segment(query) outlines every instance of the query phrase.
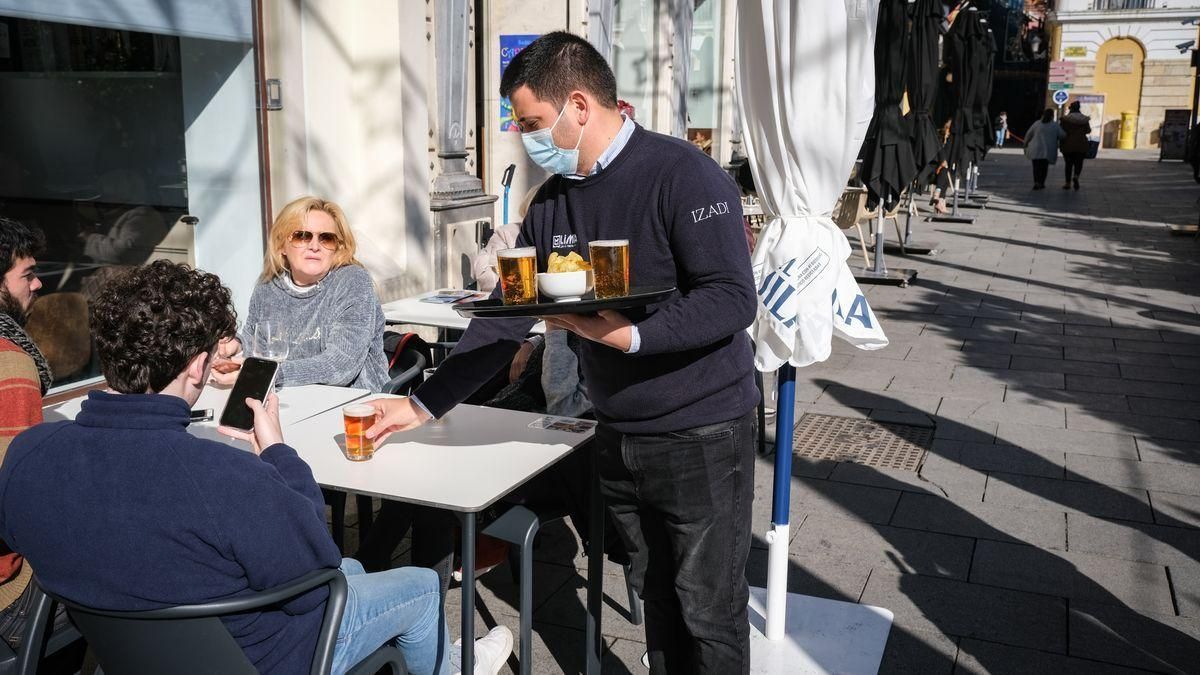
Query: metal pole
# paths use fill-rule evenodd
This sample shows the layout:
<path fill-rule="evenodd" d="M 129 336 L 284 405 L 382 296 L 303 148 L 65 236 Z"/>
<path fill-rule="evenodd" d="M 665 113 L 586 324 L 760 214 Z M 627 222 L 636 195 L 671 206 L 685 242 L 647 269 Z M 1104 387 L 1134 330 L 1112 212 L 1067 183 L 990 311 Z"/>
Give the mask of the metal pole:
<path fill-rule="evenodd" d="M 778 386 L 778 397 L 776 409 L 776 448 L 774 482 L 772 506 L 772 526 L 766 537 L 769 547 L 768 559 L 766 637 L 777 642 L 785 637 L 787 594 L 788 550 L 790 539 L 790 492 L 792 473 L 792 447 L 794 423 L 795 368 L 789 363 L 785 363 L 777 372 Z"/>
<path fill-rule="evenodd" d="M 913 206 L 915 202 L 914 187 L 910 185 L 907 203 L 905 207 L 906 211 L 906 221 L 904 239 L 902 248 L 906 246 L 910 243 L 911 235 L 911 224 L 913 213 Z"/>
<path fill-rule="evenodd" d="M 878 207 L 879 209 L 876 221 L 875 232 L 873 271 L 878 274 L 882 274 L 886 272 L 886 267 L 884 261 L 884 240 L 883 229 L 885 202 L 881 201 Z"/>

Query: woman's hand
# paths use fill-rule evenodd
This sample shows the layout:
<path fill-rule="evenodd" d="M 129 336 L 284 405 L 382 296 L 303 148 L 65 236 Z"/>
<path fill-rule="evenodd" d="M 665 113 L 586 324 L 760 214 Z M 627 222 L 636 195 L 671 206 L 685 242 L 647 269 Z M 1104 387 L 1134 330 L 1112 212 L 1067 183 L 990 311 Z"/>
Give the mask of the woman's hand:
<path fill-rule="evenodd" d="M 210 373 L 210 382 L 223 386 L 232 386 L 237 379 L 241 366 L 244 361 L 244 357 L 239 355 L 228 358 L 221 358 L 219 355 L 214 361 Z"/>

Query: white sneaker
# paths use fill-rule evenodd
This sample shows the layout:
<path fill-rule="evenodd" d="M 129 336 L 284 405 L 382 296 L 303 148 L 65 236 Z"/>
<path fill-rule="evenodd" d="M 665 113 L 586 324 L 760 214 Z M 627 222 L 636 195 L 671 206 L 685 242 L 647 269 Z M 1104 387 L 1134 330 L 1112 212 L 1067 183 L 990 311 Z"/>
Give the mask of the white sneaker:
<path fill-rule="evenodd" d="M 474 675 L 496 675 L 504 665 L 509 657 L 513 653 L 514 639 L 513 635 L 507 627 L 502 625 L 494 628 L 485 636 L 475 641 L 474 655 L 475 659 Z M 461 638 L 453 643 L 455 648 L 451 650 L 451 665 L 455 675 L 461 675 Z"/>

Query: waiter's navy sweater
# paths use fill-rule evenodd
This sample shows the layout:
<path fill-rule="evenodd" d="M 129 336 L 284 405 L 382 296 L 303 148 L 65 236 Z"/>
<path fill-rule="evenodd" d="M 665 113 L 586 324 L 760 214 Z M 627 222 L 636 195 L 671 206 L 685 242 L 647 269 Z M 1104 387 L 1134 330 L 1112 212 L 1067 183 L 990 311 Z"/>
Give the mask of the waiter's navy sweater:
<path fill-rule="evenodd" d="M 189 407 L 183 399 L 167 395 L 125 395 L 91 392 L 75 422 L 44 423 L 16 437 L 0 469 L 0 537 L 31 562 L 39 582 L 48 590 L 91 607 L 115 610 L 140 610 L 214 601 L 280 585 L 317 569 L 337 567 L 341 557 L 325 525 L 323 498 L 309 468 L 288 445 L 275 444 L 260 455 L 187 434 Z M 278 610 L 225 619 L 226 626 L 261 673 L 304 673 L 310 668 L 327 592 L 323 587 L 291 601 Z"/>
<path fill-rule="evenodd" d="M 753 378 L 751 342 L 744 329 L 753 321 L 758 306 L 740 208 L 740 194 L 730 177 L 710 158 L 685 141 L 637 128 L 612 163 L 596 174 L 578 181 L 555 175 L 539 190 L 524 220 L 517 246 L 536 246 L 539 270 L 544 271 L 549 254 L 575 251 L 587 259 L 591 240 L 629 239 L 631 287 L 675 286 L 677 294 L 645 309 L 621 312 L 638 327 L 641 348 L 633 355 L 585 339 L 581 352 L 584 380 L 599 421 L 625 433 L 664 433 L 734 419 L 754 409 L 760 396 Z M 529 319 L 480 319 L 472 321 L 456 349 L 432 378 L 417 390 L 416 397 L 438 418 L 475 391 L 511 359 L 533 322 Z"/>

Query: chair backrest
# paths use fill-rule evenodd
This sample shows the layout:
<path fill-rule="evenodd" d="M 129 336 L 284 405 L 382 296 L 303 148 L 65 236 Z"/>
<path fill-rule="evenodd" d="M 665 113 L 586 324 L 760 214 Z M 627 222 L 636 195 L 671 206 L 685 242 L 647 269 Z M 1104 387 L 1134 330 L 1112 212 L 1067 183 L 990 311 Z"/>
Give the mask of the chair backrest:
<path fill-rule="evenodd" d="M 848 229 L 855 226 L 866 215 L 867 191 L 863 189 L 849 188 L 844 191 L 837 207 L 834 212 L 833 220 L 840 229 Z"/>
<path fill-rule="evenodd" d="M 384 351 L 389 364 L 389 382 L 384 385 L 382 393 L 393 394 L 410 394 L 423 380 L 424 369 L 432 365 L 432 347 L 415 333 L 386 332 L 384 339 Z"/>
<path fill-rule="evenodd" d="M 171 673 L 175 675 L 250 675 L 257 672 L 221 621 L 222 616 L 275 608 L 292 598 L 322 585 L 329 585 L 329 594 L 311 671 L 315 675 L 330 673 L 333 650 L 346 600 L 346 580 L 338 569 L 316 571 L 275 589 L 199 605 L 178 606 L 146 611 L 111 611 L 92 608 L 53 596 L 66 607 L 71 617 L 89 643 L 106 675 L 121 675 L 125 673 Z"/>
<path fill-rule="evenodd" d="M 38 672 L 44 651 L 47 651 L 47 640 L 54 609 L 54 600 L 41 591 L 34 580 L 30 580 L 29 592 L 34 594 L 26 618 L 25 631 L 17 650 L 13 650 L 6 641 L 0 640 L 0 675 L 34 675 Z"/>

